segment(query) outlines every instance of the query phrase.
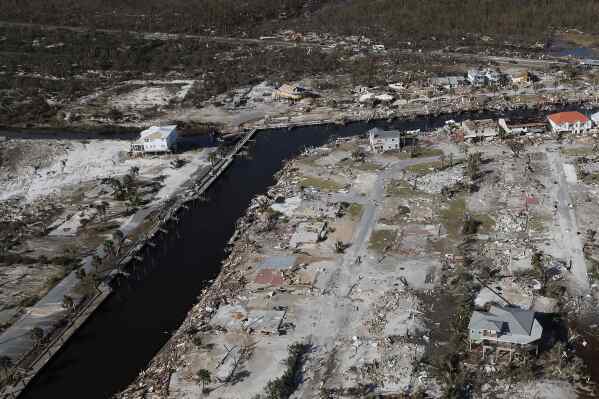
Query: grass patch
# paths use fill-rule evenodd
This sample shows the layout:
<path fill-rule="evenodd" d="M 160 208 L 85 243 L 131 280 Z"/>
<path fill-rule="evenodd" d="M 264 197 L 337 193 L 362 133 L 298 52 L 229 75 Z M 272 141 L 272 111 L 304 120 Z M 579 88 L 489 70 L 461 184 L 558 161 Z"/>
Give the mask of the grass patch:
<path fill-rule="evenodd" d="M 420 148 L 413 154 L 412 154 L 411 158 L 417 158 L 428 157 L 439 156 L 443 155 L 443 151 L 441 149 L 433 148 Z"/>
<path fill-rule="evenodd" d="M 285 362 L 286 368 L 284 374 L 280 377 L 274 380 L 269 381 L 266 387 L 264 395 L 258 395 L 254 398 L 267 399 L 273 398 L 282 399 L 287 399 L 295 392 L 301 380 L 303 363 L 304 365 L 305 355 L 309 349 L 309 345 L 301 343 L 294 343 L 288 347 L 289 355 Z"/>
<path fill-rule="evenodd" d="M 589 184 L 599 184 L 599 173 L 597 172 L 593 172 L 595 173 L 590 173 L 585 175 L 582 180 L 583 180 L 584 183 Z"/>
<path fill-rule="evenodd" d="M 347 210 L 347 211 L 350 216 L 352 220 L 358 220 L 361 216 L 363 212 L 363 206 L 360 204 L 355 203 L 351 203 Z"/>
<path fill-rule="evenodd" d="M 337 191 L 343 188 L 341 185 L 332 180 L 308 176 L 310 177 L 303 177 L 301 180 L 301 185 L 305 187 L 313 187 L 325 191 Z"/>
<path fill-rule="evenodd" d="M 408 166 L 405 170 L 412 173 L 419 175 L 423 175 L 450 167 L 446 159 L 445 163 L 439 160 L 436 161 L 421 163 Z M 452 165 L 451 167 L 456 166 L 463 163 L 464 159 L 452 160 Z"/>
<path fill-rule="evenodd" d="M 551 219 L 551 217 L 544 215 L 540 215 L 534 214 L 529 217 L 528 222 L 528 229 L 537 232 L 541 232 L 546 230 L 546 225 Z"/>
<path fill-rule="evenodd" d="M 584 156 L 588 156 L 593 154 L 593 148 L 591 147 L 576 147 L 574 148 L 561 148 L 560 151 L 562 155 L 567 156 L 577 157 Z"/>
<path fill-rule="evenodd" d="M 364 171 L 379 171 L 381 168 L 381 166 L 371 162 L 363 161 L 365 162 L 358 161 L 354 161 L 350 159 L 346 159 L 339 162 L 337 166 L 348 167 Z"/>
<path fill-rule="evenodd" d="M 495 221 L 493 218 L 486 214 L 475 214 L 474 213 L 473 218 L 480 223 L 478 230 L 481 233 L 487 233 L 492 232 L 495 228 Z"/>
<path fill-rule="evenodd" d="M 419 195 L 426 195 L 426 194 L 413 189 L 411 185 L 405 180 L 399 180 L 393 179 L 386 185 L 386 195 L 393 197 L 399 196 L 400 197 L 405 197 L 410 198 Z"/>
<path fill-rule="evenodd" d="M 408 166 L 405 170 L 418 175 L 422 175 L 430 173 L 443 167 L 441 161 L 432 161 L 434 162 L 429 162 L 416 164 Z"/>
<path fill-rule="evenodd" d="M 597 37 L 593 35 L 584 33 L 572 32 L 563 32 L 559 34 L 559 37 L 568 42 L 573 43 L 581 47 L 593 47 L 599 45 L 599 41 Z"/>
<path fill-rule="evenodd" d="M 379 252 L 384 252 L 386 248 L 392 245 L 396 239 L 397 233 L 395 230 L 386 230 L 374 230 L 371 235 L 369 242 L 369 249 Z"/>
<path fill-rule="evenodd" d="M 466 210 L 466 203 L 464 195 L 460 195 L 448 203 L 448 206 L 440 211 L 440 217 L 441 221 L 448 231 L 448 236 L 452 239 L 457 239 L 461 237 L 464 223 L 464 214 Z"/>
<path fill-rule="evenodd" d="M 428 157 L 439 156 L 443 155 L 443 151 L 441 149 L 433 148 L 421 148 L 417 149 L 415 153 L 412 153 L 409 147 L 406 147 L 403 151 L 395 150 L 387 152 L 386 154 L 392 155 L 396 158 L 403 160 L 408 159 L 423 158 Z"/>

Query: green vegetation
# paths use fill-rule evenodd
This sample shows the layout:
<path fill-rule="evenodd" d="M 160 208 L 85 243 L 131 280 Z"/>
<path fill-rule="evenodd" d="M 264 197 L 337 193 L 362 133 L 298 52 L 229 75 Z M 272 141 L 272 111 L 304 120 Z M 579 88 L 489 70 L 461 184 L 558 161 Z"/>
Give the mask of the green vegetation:
<path fill-rule="evenodd" d="M 382 229 L 380 230 L 374 230 L 371 235 L 369 242 L 369 248 L 377 252 L 382 253 L 386 251 L 390 246 L 392 246 L 397 236 L 397 232 L 394 230 Z"/>
<path fill-rule="evenodd" d="M 343 188 L 341 185 L 332 180 L 328 179 L 319 178 L 319 177 L 308 176 L 306 177 L 302 177 L 301 182 L 302 187 L 313 187 L 321 190 L 328 191 L 337 191 Z"/>
<path fill-rule="evenodd" d="M 443 170 L 450 167 L 462 164 L 465 161 L 462 159 L 458 159 L 453 161 L 452 159 L 451 166 L 447 160 L 441 160 L 423 163 L 416 164 L 408 166 L 405 170 L 409 172 L 414 173 L 418 175 L 424 175 L 436 171 Z"/>
<path fill-rule="evenodd" d="M 592 155 L 594 152 L 592 147 L 575 147 L 571 148 L 561 148 L 560 151 L 562 155 L 567 156 L 577 157 L 586 156 Z"/>
<path fill-rule="evenodd" d="M 408 166 L 405 170 L 409 172 L 414 173 L 420 175 L 424 175 L 433 172 L 442 168 L 442 164 L 441 161 L 433 161 L 431 162 L 421 163 Z"/>
<path fill-rule="evenodd" d="M 459 239 L 461 235 L 464 222 L 464 216 L 466 209 L 466 205 L 465 196 L 462 194 L 449 202 L 447 207 L 440 210 L 440 220 L 447 229 L 449 237 L 453 239 Z"/>
<path fill-rule="evenodd" d="M 294 343 L 288 347 L 289 355 L 285 363 L 286 365 L 286 369 L 282 376 L 274 380 L 269 381 L 265 389 L 265 394 L 256 396 L 255 398 L 266 399 L 286 399 L 290 397 L 297 388 L 301 380 L 302 368 L 306 352 L 309 350 L 309 345 L 301 343 Z"/>
<path fill-rule="evenodd" d="M 496 221 L 495 223 L 495 221 L 492 217 L 487 214 L 474 214 L 472 217 L 479 223 L 478 230 L 478 232 L 483 233 L 487 233 L 492 232 L 495 228 Z"/>
<path fill-rule="evenodd" d="M 584 183 L 589 184 L 599 184 L 599 173 L 595 172 L 593 173 L 589 173 L 584 175 L 582 179 Z"/>
<path fill-rule="evenodd" d="M 443 156 L 444 154 L 442 150 L 436 148 L 424 147 L 416 147 L 414 151 L 411 151 L 411 147 L 407 146 L 403 151 L 393 151 L 389 153 L 396 155 L 397 158 L 402 159 L 409 159 L 430 157 L 437 156 Z"/>
<path fill-rule="evenodd" d="M 411 187 L 411 186 L 408 182 L 404 180 L 400 180 L 392 179 L 386 186 L 386 195 L 391 196 L 411 197 L 416 195 L 419 193 Z"/>
<path fill-rule="evenodd" d="M 69 2 L 66 8 L 63 0 L 32 0 L 12 3 L 3 10 L 3 19 L 26 22 L 84 26 L 122 30 L 130 29 L 203 34 L 210 30 L 226 35 L 240 35 L 243 31 L 255 36 L 285 28 L 302 31 L 326 31 L 331 33 L 361 35 L 386 40 L 390 42 L 412 40 L 447 40 L 470 42 L 471 38 L 462 39 L 465 33 L 525 37 L 529 40 L 544 40 L 553 27 L 575 27 L 584 31 L 595 32 L 599 6 L 595 0 L 578 0 L 575 6 L 566 1 L 524 0 L 507 0 L 496 2 L 476 0 L 451 1 L 425 0 L 382 0 L 375 2 L 368 0 L 354 0 L 347 2 L 332 0 L 317 0 L 309 2 L 298 0 L 256 0 L 241 3 L 233 0 L 202 0 L 197 3 L 186 0 L 174 0 L 165 8 L 160 0 L 152 0 L 120 3 L 92 1 Z M 579 44 L 583 38 L 565 37 Z"/>
<path fill-rule="evenodd" d="M 206 369 L 200 369 L 197 373 L 197 377 L 198 381 L 202 386 L 202 391 L 205 392 L 206 390 L 206 385 L 210 383 L 211 381 L 211 373 Z"/>
<path fill-rule="evenodd" d="M 528 219 L 528 229 L 536 232 L 540 232 L 545 231 L 546 227 L 546 224 L 551 220 L 551 216 L 546 215 L 532 214 L 531 214 Z"/>
<path fill-rule="evenodd" d="M 360 204 L 355 203 L 351 203 L 347 210 L 348 214 L 351 216 L 352 220 L 357 220 L 361 217 L 363 210 L 363 206 Z"/>
<path fill-rule="evenodd" d="M 474 152 L 468 154 L 466 166 L 466 173 L 472 180 L 476 180 L 480 175 L 480 167 L 482 158 L 480 152 Z"/>
<path fill-rule="evenodd" d="M 371 171 L 377 171 L 381 169 L 381 166 L 376 164 L 372 162 L 364 161 L 358 161 L 349 159 L 345 159 L 341 161 L 336 165 L 343 167 L 348 167 L 368 172 Z"/>
<path fill-rule="evenodd" d="M 416 151 L 415 152 L 411 154 L 411 158 L 421 158 L 426 157 L 441 156 L 445 153 L 440 149 L 434 148 L 426 148 L 418 147 Z"/>

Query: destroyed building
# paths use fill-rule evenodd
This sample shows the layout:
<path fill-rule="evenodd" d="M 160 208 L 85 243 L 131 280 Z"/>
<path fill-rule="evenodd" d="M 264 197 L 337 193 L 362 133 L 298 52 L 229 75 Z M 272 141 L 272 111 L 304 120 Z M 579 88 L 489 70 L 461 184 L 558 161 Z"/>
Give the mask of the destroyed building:
<path fill-rule="evenodd" d="M 284 84 L 274 91 L 273 96 L 274 100 L 282 100 L 298 101 L 305 98 L 313 98 L 319 96 L 312 90 L 297 84 Z"/>
<path fill-rule="evenodd" d="M 429 82 L 432 87 L 442 88 L 446 90 L 454 89 L 460 87 L 465 86 L 468 80 L 463 76 L 447 76 L 443 77 L 435 77 L 430 79 Z"/>
<path fill-rule="evenodd" d="M 497 124 L 494 120 L 490 119 L 483 119 L 481 120 L 467 120 L 462 123 L 462 127 L 464 134 L 464 140 L 470 142 L 475 142 L 488 141 L 494 139 L 498 135 L 498 131 Z"/>

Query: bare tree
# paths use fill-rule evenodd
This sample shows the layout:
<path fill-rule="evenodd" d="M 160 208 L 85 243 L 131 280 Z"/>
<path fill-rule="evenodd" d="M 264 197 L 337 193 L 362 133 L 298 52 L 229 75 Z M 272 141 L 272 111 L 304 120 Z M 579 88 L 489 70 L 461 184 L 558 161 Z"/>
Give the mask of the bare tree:
<path fill-rule="evenodd" d="M 507 143 L 515 158 L 519 158 L 520 154 L 524 149 L 524 144 L 521 142 L 517 140 L 511 140 Z"/>
<path fill-rule="evenodd" d="M 476 152 L 468 154 L 466 169 L 467 174 L 470 178 L 474 180 L 479 176 L 480 172 L 481 156 L 481 152 Z"/>

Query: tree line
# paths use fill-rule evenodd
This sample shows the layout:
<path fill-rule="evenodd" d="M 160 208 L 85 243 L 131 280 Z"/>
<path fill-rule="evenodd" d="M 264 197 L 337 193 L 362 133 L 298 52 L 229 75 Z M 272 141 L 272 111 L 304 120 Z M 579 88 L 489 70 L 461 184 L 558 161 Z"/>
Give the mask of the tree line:
<path fill-rule="evenodd" d="M 599 3 L 595 0 L 355 0 L 348 1 L 330 0 L 254 0 L 250 1 L 224 0 L 170 0 L 167 5 L 161 0 L 100 1 L 95 0 L 0 0 L 0 7 L 3 11 L 3 20 L 51 24 L 147 31 L 161 31 L 206 34 L 213 30 L 220 34 L 259 34 L 288 28 L 347 34 L 364 34 L 372 37 L 399 40 L 435 36 L 441 38 L 456 38 L 466 32 L 494 35 L 542 37 L 554 28 L 574 27 L 591 32 L 596 31 L 596 20 L 599 13 Z"/>

